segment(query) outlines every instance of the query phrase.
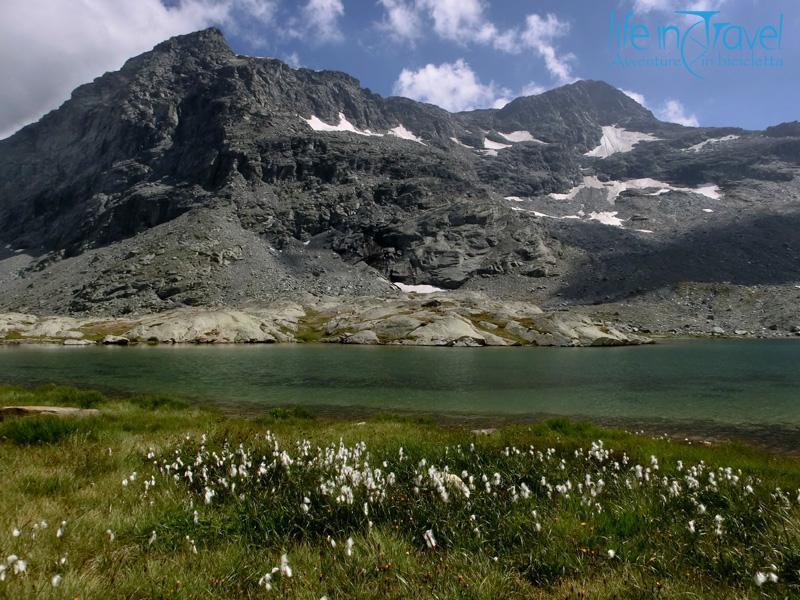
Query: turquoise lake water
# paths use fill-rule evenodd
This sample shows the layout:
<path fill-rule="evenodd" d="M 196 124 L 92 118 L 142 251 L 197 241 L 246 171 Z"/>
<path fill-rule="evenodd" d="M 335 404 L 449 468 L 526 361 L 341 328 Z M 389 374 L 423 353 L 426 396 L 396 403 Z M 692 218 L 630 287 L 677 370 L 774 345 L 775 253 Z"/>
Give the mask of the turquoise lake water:
<path fill-rule="evenodd" d="M 0 381 L 29 384 L 56 382 L 120 392 L 164 392 L 220 405 L 231 411 L 254 412 L 276 405 L 301 405 L 321 410 L 354 409 L 409 411 L 443 415 L 490 415 L 516 418 L 540 415 L 568 415 L 604 421 L 618 419 L 713 423 L 730 426 L 767 426 L 800 427 L 800 343 L 793 341 L 689 341 L 641 347 L 603 348 L 486 348 L 359 347 L 326 345 L 101 347 L 73 348 L 46 346 L 0 347 Z"/>

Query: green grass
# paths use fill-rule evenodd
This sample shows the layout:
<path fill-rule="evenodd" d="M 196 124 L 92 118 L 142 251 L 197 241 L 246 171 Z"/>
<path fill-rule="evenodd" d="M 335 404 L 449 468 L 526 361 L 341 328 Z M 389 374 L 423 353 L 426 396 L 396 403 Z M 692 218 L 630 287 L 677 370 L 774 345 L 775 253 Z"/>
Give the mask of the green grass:
<path fill-rule="evenodd" d="M 538 424 L 505 427 L 488 437 L 418 419 L 380 415 L 363 422 L 318 417 L 302 408 L 273 408 L 252 419 L 234 418 L 169 397 L 149 396 L 111 398 L 96 392 L 54 386 L 32 389 L 0 387 L 0 404 L 46 404 L 98 408 L 101 416 L 77 418 L 15 417 L 0 423 L 0 564 L 12 553 L 28 562 L 25 573 L 14 574 L 12 561 L 0 586 L 0 597 L 163 598 L 251 597 L 336 598 L 551 598 L 678 598 L 797 597 L 800 593 L 800 460 L 733 443 L 709 447 L 641 436 L 561 419 Z M 273 574 L 269 594 L 258 581 L 280 563 L 286 553 L 293 575 Z M 774 572 L 779 580 L 757 587 L 754 575 Z M 652 468 L 647 481 L 636 476 L 636 465 Z M 686 473 L 695 468 L 699 487 L 692 489 Z M 429 529 L 437 541 L 433 548 L 424 539 Z M 723 517 L 720 536 L 715 533 L 717 513 Z M 51 585 L 53 575 L 62 577 L 58 588 Z M 207 487 L 215 492 L 206 504 Z M 568 480 L 572 489 L 558 491 Z"/>

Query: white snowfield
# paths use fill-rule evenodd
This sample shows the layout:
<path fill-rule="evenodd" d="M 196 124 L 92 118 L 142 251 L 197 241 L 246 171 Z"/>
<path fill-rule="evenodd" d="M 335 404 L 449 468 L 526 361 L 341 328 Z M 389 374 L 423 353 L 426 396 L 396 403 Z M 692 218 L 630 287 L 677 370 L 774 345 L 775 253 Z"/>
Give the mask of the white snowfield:
<path fill-rule="evenodd" d="M 423 284 L 419 285 L 410 285 L 397 282 L 391 283 L 400 290 L 406 293 L 410 293 L 427 294 L 439 292 L 444 292 L 447 290 L 430 285 Z"/>
<path fill-rule="evenodd" d="M 602 137 L 599 145 L 595 148 L 584 155 L 584 156 L 605 158 L 616 153 L 622 153 L 631 151 L 638 142 L 655 141 L 660 140 L 650 134 L 638 132 L 632 132 L 616 126 L 602 126 Z"/>
<path fill-rule="evenodd" d="M 735 140 L 741 137 L 737 135 L 729 135 L 719 138 L 711 138 L 687 148 L 683 151 L 689 151 L 697 153 L 703 150 L 708 146 L 716 144 Z"/>
<path fill-rule="evenodd" d="M 513 131 L 515 132 L 506 133 L 498 132 L 499 135 L 508 141 L 514 143 L 530 142 L 534 142 L 542 144 L 546 144 L 546 143 L 536 138 L 528 131 Z"/>
<path fill-rule="evenodd" d="M 595 221 L 604 225 L 623 228 L 624 220 L 618 217 L 618 211 L 612 211 L 590 212 L 588 215 L 581 210 L 575 215 L 556 216 L 543 213 L 533 210 L 512 206 L 512 210 L 520 212 L 526 212 L 538 217 L 560 220 L 584 220 Z M 637 232 L 652 234 L 654 231 L 642 229 L 632 229 Z M 508 200 L 514 197 L 507 197 Z"/>
<path fill-rule="evenodd" d="M 513 146 L 510 144 L 504 144 L 492 141 L 486 138 L 485 137 L 483 143 L 485 149 L 492 150 L 498 150 L 507 149 Z"/>
<path fill-rule="evenodd" d="M 580 220 L 584 215 L 583 211 L 579 211 L 579 214 L 574 215 L 558 216 L 551 215 L 547 214 L 534 210 L 521 208 L 516 206 L 512 206 L 511 208 L 513 211 L 529 213 L 535 216 L 543 218 L 547 218 L 559 220 L 560 219 L 575 219 Z M 506 197 L 505 200 L 512 200 L 518 197 Z M 516 201 L 521 201 L 526 199 L 521 198 Z"/>
<path fill-rule="evenodd" d="M 644 178 L 622 181 L 612 180 L 604 182 L 599 180 L 596 176 L 585 176 L 582 183 L 574 187 L 568 193 L 550 193 L 550 197 L 557 200 L 573 200 L 583 189 L 597 189 L 606 191 L 608 200 L 612 205 L 622 192 L 631 189 L 641 189 L 656 188 L 656 191 L 648 195 L 657 196 L 674 191 L 699 194 L 712 199 L 720 199 L 721 193 L 718 186 L 709 184 L 693 188 L 678 187 L 650 178 Z"/>
<path fill-rule="evenodd" d="M 465 144 L 455 137 L 450 137 L 450 140 L 457 145 L 466 148 L 473 150 L 475 150 L 475 148 L 466 144 Z"/>
<path fill-rule="evenodd" d="M 374 133 L 369 130 L 360 130 L 347 120 L 346 116 L 340 112 L 339 115 L 339 122 L 335 125 L 331 125 L 326 123 L 314 115 L 309 119 L 302 118 L 314 131 L 333 132 L 348 132 L 368 136 L 380 136 L 383 134 Z"/>
<path fill-rule="evenodd" d="M 337 124 L 333 125 L 326 123 L 319 118 L 313 115 L 308 119 L 299 117 L 315 131 L 330 132 L 345 132 L 354 133 L 359 135 L 381 137 L 385 135 L 389 135 L 403 139 L 413 141 L 425 145 L 422 140 L 401 124 L 389 130 L 386 134 L 373 132 L 369 130 L 360 130 L 348 120 L 344 114 L 340 112 L 338 116 L 339 120 Z"/>
<path fill-rule="evenodd" d="M 425 145 L 421 138 L 420 138 L 407 129 L 401 124 L 396 127 L 389 130 L 388 135 L 392 135 L 400 138 L 416 142 Z"/>
<path fill-rule="evenodd" d="M 589 213 L 588 218 L 606 225 L 618 227 L 622 227 L 623 221 L 617 217 L 618 211 L 614 211 L 612 212 L 593 212 Z"/>

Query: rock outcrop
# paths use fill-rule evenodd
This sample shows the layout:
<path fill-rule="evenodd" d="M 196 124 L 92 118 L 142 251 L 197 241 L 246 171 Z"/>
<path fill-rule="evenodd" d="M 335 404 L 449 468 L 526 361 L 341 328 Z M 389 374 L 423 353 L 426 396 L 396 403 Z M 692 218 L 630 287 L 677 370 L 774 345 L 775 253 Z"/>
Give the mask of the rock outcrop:
<path fill-rule="evenodd" d="M 506 346 L 519 345 L 564 346 L 621 345 L 648 343 L 649 339 L 630 333 L 624 333 L 607 324 L 594 322 L 584 316 L 561 311 L 546 313 L 536 306 L 520 302 L 495 301 L 478 294 L 441 293 L 422 296 L 416 294 L 390 299 L 359 298 L 350 300 L 332 299 L 308 305 L 286 304 L 247 309 L 180 309 L 129 320 L 108 319 L 99 321 L 90 318 L 70 320 L 71 330 L 62 331 L 62 317 L 41 318 L 25 314 L 0 315 L 0 338 L 8 342 L 52 342 L 74 345 L 146 343 L 197 343 L 202 344 L 302 342 L 317 341 L 330 343 L 444 346 Z M 37 335 L 55 332 L 70 336 Z"/>

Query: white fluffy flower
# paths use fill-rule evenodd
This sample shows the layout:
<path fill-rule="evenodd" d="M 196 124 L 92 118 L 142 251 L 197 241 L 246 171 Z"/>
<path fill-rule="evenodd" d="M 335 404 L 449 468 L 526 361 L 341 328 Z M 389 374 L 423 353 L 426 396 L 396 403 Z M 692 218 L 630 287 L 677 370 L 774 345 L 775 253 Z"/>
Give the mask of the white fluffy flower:
<path fill-rule="evenodd" d="M 284 553 L 281 557 L 280 573 L 284 576 L 290 578 L 292 577 L 292 570 L 288 562 L 288 555 Z"/>
<path fill-rule="evenodd" d="M 437 544 L 436 540 L 433 533 L 433 529 L 428 529 L 424 534 L 424 539 L 428 548 L 435 548 Z"/>
<path fill-rule="evenodd" d="M 14 573 L 17 574 L 23 573 L 27 571 L 27 561 L 21 559 L 17 559 L 13 565 Z"/>

